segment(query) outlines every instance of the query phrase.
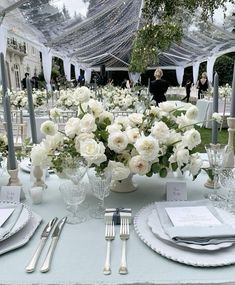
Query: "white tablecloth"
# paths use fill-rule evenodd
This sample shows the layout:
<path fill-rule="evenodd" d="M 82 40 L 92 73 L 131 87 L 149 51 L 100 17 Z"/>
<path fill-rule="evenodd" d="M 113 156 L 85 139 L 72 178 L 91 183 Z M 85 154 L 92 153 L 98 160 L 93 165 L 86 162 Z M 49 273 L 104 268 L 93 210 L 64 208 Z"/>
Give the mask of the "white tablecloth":
<path fill-rule="evenodd" d="M 213 111 L 213 103 L 212 99 L 210 100 L 205 99 L 202 99 L 198 100 L 196 105 L 198 109 L 198 115 L 196 121 L 199 122 L 203 122 L 199 125 L 206 127 L 207 128 L 211 128 L 212 126 L 212 120 L 211 122 Z M 224 102 L 223 100 L 219 100 L 218 108 L 218 112 L 221 113 L 223 113 L 224 106 Z"/>

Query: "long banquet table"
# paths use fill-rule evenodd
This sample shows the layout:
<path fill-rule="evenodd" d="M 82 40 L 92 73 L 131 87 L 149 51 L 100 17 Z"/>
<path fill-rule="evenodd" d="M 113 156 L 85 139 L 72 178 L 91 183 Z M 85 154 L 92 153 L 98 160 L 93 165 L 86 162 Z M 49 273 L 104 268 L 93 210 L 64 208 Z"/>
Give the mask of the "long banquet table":
<path fill-rule="evenodd" d="M 155 252 L 140 240 L 132 226 L 131 227 L 130 238 L 127 243 L 127 254 L 129 271 L 129 275 L 119 275 L 118 272 L 121 254 L 121 245 L 118 227 L 116 230 L 116 237 L 112 244 L 112 274 L 108 276 L 104 276 L 102 271 L 104 263 L 106 248 L 106 243 L 104 237 L 104 220 L 90 219 L 84 223 L 76 225 L 72 225 L 66 224 L 63 230 L 55 251 L 51 269 L 48 273 L 40 273 L 39 269 L 49 246 L 49 241 L 48 241 L 34 273 L 25 273 L 25 267 L 32 255 L 39 241 L 40 235 L 46 223 L 54 216 L 61 218 L 66 214 L 66 210 L 61 198 L 59 191 L 59 187 L 61 180 L 54 174 L 48 178 L 46 182 L 48 186 L 44 194 L 44 203 L 37 205 L 33 205 L 27 198 L 26 203 L 30 205 L 33 211 L 41 216 L 43 220 L 41 224 L 29 242 L 24 246 L 16 250 L 1 255 L 0 270 L 0 284 L 32 284 L 36 285 L 41 284 L 66 284 L 70 285 L 81 284 L 107 284 L 111 285 L 122 284 L 223 284 L 235 284 L 235 265 L 212 268 L 200 268 L 178 263 L 161 256 Z M 150 178 L 138 176 L 134 178 L 138 185 L 137 191 L 130 193 L 116 193 L 112 192 L 105 200 L 105 207 L 130 207 L 133 211 L 133 216 L 143 207 L 155 201 L 162 201 L 165 197 L 165 182 L 171 180 L 171 178 L 161 179 L 156 175 Z M 197 180 L 193 182 L 191 177 L 186 176 L 185 180 L 187 185 L 189 200 L 195 200 L 203 198 L 208 189 L 204 187 L 204 183 L 207 179 L 206 174 L 201 173 Z M 29 186 L 29 174 L 20 172 L 20 177 L 26 191 Z M 88 192 L 87 200 L 91 206 L 98 201 Z M 5 183 L 6 179 L 2 176 L 0 179 L 1 184 Z"/>

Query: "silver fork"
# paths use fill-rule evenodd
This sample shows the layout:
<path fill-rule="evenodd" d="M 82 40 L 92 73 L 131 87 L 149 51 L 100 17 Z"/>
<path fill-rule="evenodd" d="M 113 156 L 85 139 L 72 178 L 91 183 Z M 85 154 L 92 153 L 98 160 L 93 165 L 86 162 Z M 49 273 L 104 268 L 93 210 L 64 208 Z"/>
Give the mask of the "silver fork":
<path fill-rule="evenodd" d="M 115 234 L 114 221 L 113 223 L 112 218 L 111 218 L 106 221 L 105 232 L 105 238 L 107 242 L 107 246 L 106 255 L 105 263 L 104 267 L 103 272 L 105 275 L 110 275 L 111 273 L 111 268 L 110 264 L 111 256 L 111 241 L 115 238 Z"/>
<path fill-rule="evenodd" d="M 122 241 L 122 249 L 121 258 L 121 262 L 119 270 L 120 275 L 121 274 L 128 274 L 127 264 L 126 257 L 126 243 L 129 238 L 129 219 L 124 217 L 121 218 L 120 233 L 120 238 Z"/>

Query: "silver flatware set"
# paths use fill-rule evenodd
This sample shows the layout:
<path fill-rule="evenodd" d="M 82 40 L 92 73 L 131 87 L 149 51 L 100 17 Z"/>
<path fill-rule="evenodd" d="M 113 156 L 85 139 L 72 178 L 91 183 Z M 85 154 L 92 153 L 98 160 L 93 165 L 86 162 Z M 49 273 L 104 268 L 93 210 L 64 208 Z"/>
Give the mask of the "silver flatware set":
<path fill-rule="evenodd" d="M 40 256 L 42 252 L 47 240 L 55 225 L 58 219 L 57 216 L 50 221 L 48 223 L 45 227 L 41 235 L 40 241 L 37 248 L 28 264 L 25 268 L 26 272 L 30 273 L 34 272 Z M 41 272 L 44 273 L 48 271 L 49 271 L 51 264 L 55 248 L 62 230 L 67 218 L 68 217 L 63 217 L 57 224 L 52 234 L 51 238 L 51 242 L 47 253 L 44 261 L 40 269 Z"/>
<path fill-rule="evenodd" d="M 127 240 L 129 239 L 130 235 L 129 224 L 130 226 L 130 216 L 121 216 L 120 221 L 120 239 L 122 243 L 121 256 L 121 260 L 119 270 L 119 274 L 123 275 L 128 274 L 127 261 L 126 252 Z M 107 215 L 105 218 L 105 237 L 107 244 L 106 255 L 104 267 L 103 272 L 106 276 L 111 274 L 111 243 L 115 238 L 115 228 L 112 215 Z"/>

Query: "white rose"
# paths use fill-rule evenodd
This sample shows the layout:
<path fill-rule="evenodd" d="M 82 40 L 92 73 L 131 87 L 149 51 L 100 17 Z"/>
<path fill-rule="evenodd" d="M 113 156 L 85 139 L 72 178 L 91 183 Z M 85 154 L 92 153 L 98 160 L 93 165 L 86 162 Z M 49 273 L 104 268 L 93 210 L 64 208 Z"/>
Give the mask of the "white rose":
<path fill-rule="evenodd" d="M 94 134 L 92 133 L 83 133 L 79 134 L 79 135 L 75 137 L 74 141 L 75 143 L 75 147 L 78 153 L 79 151 L 80 153 L 80 145 L 81 141 L 87 140 L 88 139 L 92 139 L 94 138 Z"/>
<path fill-rule="evenodd" d="M 149 162 L 145 160 L 139 155 L 132 157 L 129 162 L 129 167 L 131 172 L 134 173 L 141 175 L 146 175 L 150 170 L 151 169 L 150 164 Z"/>
<path fill-rule="evenodd" d="M 169 137 L 169 129 L 167 125 L 163 122 L 156 122 L 152 128 L 151 129 L 151 135 L 157 139 L 162 140 L 163 140 Z"/>
<path fill-rule="evenodd" d="M 185 114 L 188 119 L 193 120 L 197 118 L 198 112 L 198 108 L 195 106 L 191 106 L 186 112 L 186 114 Z"/>
<path fill-rule="evenodd" d="M 130 171 L 129 167 L 125 166 L 123 163 L 114 161 L 109 161 L 108 168 L 110 168 L 112 172 L 112 179 L 115 180 L 121 180 L 125 179 L 129 176 L 130 172 Z"/>
<path fill-rule="evenodd" d="M 138 138 L 135 144 L 135 147 L 137 151 L 143 159 L 147 161 L 151 161 L 155 160 L 158 156 L 159 150 L 159 145 L 158 140 L 154 139 L 152 136 L 148 136 L 148 137 L 143 136 L 139 138 Z"/>
<path fill-rule="evenodd" d="M 114 118 L 113 114 L 112 113 L 107 111 L 103 111 L 103 112 L 99 114 L 99 121 L 101 121 L 101 122 L 105 120 L 105 119 L 109 119 L 111 123 L 113 122 Z"/>
<path fill-rule="evenodd" d="M 95 117 L 93 115 L 89 114 L 85 114 L 81 120 L 80 121 L 80 128 L 81 132 L 85 133 L 85 132 L 89 133 L 94 132 L 97 128 L 97 126 L 95 122 Z"/>
<path fill-rule="evenodd" d="M 48 151 L 46 147 L 42 144 L 38 144 L 38 145 L 33 146 L 31 153 L 31 160 L 33 165 L 36 166 L 40 166 L 44 168 L 44 167 L 48 166 L 50 162 L 49 160 Z"/>
<path fill-rule="evenodd" d="M 123 127 L 119 124 L 115 123 L 114 124 L 107 126 L 106 129 L 111 135 L 112 132 L 116 132 L 121 130 L 122 128 Z"/>
<path fill-rule="evenodd" d="M 130 121 L 131 125 L 135 126 L 136 125 L 140 125 L 142 123 L 143 119 L 143 114 L 139 113 L 132 113 L 134 114 L 130 114 L 128 117 Z"/>
<path fill-rule="evenodd" d="M 79 135 L 80 133 L 80 119 L 78 118 L 70 118 L 67 122 L 65 126 L 65 133 L 68 137 L 72 138 L 76 135 Z"/>
<path fill-rule="evenodd" d="M 44 145 L 44 147 L 48 149 L 48 152 L 50 149 L 54 149 L 58 147 L 59 145 L 59 144 L 63 143 L 64 135 L 61 133 L 57 132 L 54 136 L 46 136 L 46 138 L 42 140 L 42 145 Z"/>
<path fill-rule="evenodd" d="M 179 167 L 183 166 L 183 165 L 188 163 L 189 159 L 189 150 L 187 149 L 179 149 L 176 153 L 176 160 Z"/>
<path fill-rule="evenodd" d="M 50 117 L 53 118 L 60 117 L 62 112 L 62 110 L 58 108 L 54 107 L 56 108 L 52 108 L 50 111 Z"/>
<path fill-rule="evenodd" d="M 212 119 L 216 121 L 216 122 L 220 124 L 222 122 L 222 118 L 220 114 L 215 112 L 212 114 Z"/>
<path fill-rule="evenodd" d="M 191 150 L 195 147 L 201 143 L 201 138 L 200 134 L 197 130 L 193 129 L 189 130 L 184 133 L 183 140 L 183 144 L 188 147 L 189 150 Z"/>
<path fill-rule="evenodd" d="M 190 119 L 185 115 L 181 114 L 181 116 L 178 116 L 176 119 L 176 123 L 177 123 L 179 128 L 185 128 L 189 129 L 193 128 L 194 121 Z"/>
<path fill-rule="evenodd" d="M 99 117 L 99 116 L 104 110 L 102 103 L 97 101 L 98 100 L 90 99 L 88 103 L 89 106 L 95 117 Z"/>
<path fill-rule="evenodd" d="M 122 125 L 125 129 L 130 126 L 130 121 L 128 117 L 126 116 L 117 116 L 119 117 L 115 118 L 114 123 L 116 123 Z"/>
<path fill-rule="evenodd" d="M 42 134 L 47 135 L 48 135 L 52 136 L 56 134 L 58 130 L 58 125 L 53 122 L 49 120 L 46 121 L 41 124 L 40 130 Z"/>
<path fill-rule="evenodd" d="M 112 151 L 113 149 L 116 153 L 120 153 L 125 150 L 128 144 L 128 139 L 125 133 L 124 133 L 120 131 L 116 131 L 118 132 L 113 132 L 109 135 L 108 140 L 108 146 Z"/>
<path fill-rule="evenodd" d="M 136 142 L 136 141 L 140 136 L 139 129 L 137 128 L 127 128 L 126 133 L 127 136 L 130 144 L 132 144 Z"/>
<path fill-rule="evenodd" d="M 200 158 L 196 157 L 191 157 L 190 165 L 189 166 L 189 170 L 192 175 L 192 176 L 196 176 L 199 172 L 202 166 L 202 160 Z"/>
<path fill-rule="evenodd" d="M 168 102 L 162 102 L 158 104 L 159 108 L 163 111 L 167 113 L 171 112 L 176 109 L 175 108 L 175 107 L 172 103 Z"/>
<path fill-rule="evenodd" d="M 76 98 L 76 99 L 79 103 L 83 103 L 89 101 L 91 93 L 90 91 L 87 87 L 83 86 L 79 88 L 76 88 L 74 94 L 74 95 Z"/>
<path fill-rule="evenodd" d="M 85 158 L 89 166 L 90 165 L 94 163 L 94 164 L 99 165 L 107 159 L 105 153 L 104 155 L 105 149 L 105 147 L 103 143 L 102 142 L 98 143 L 93 139 L 86 139 L 88 140 L 81 141 L 80 144 L 80 152 L 81 156 Z"/>

